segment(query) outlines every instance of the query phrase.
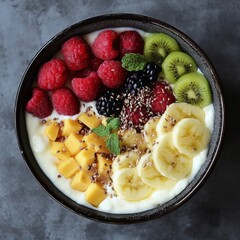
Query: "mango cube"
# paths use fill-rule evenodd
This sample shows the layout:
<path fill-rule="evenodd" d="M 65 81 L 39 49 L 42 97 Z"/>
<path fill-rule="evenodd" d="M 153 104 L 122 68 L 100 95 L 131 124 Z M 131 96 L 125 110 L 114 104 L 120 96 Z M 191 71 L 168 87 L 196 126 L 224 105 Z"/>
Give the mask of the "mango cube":
<path fill-rule="evenodd" d="M 58 135 L 59 130 L 60 128 L 58 123 L 54 121 L 52 121 L 46 126 L 45 130 L 45 134 L 51 141 L 55 141 Z"/>
<path fill-rule="evenodd" d="M 66 120 L 63 120 L 64 125 L 61 130 L 62 130 L 62 134 L 63 136 L 67 136 L 71 134 L 72 133 L 76 133 L 81 130 L 83 126 L 76 120 L 68 119 L 64 119 Z"/>
<path fill-rule="evenodd" d="M 60 160 L 68 160 L 71 156 L 70 152 L 67 149 L 64 143 L 62 142 L 51 142 L 50 152 Z"/>
<path fill-rule="evenodd" d="M 91 129 L 98 127 L 101 123 L 101 120 L 96 116 L 94 112 L 90 111 L 83 113 L 78 117 L 79 121 L 80 121 L 84 124 Z"/>
<path fill-rule="evenodd" d="M 67 138 L 64 143 L 66 147 L 71 154 L 71 155 L 75 155 L 81 151 L 79 150 L 81 150 L 86 147 L 86 143 L 82 141 L 83 137 L 83 136 L 77 134 L 71 133 Z"/>
<path fill-rule="evenodd" d="M 100 154 L 97 155 L 98 165 L 98 173 L 100 176 L 103 175 L 108 176 L 110 172 L 111 164 L 112 166 L 112 161 L 109 159 L 108 159 Z"/>
<path fill-rule="evenodd" d="M 97 206 L 107 197 L 107 193 L 106 192 L 103 188 L 101 184 L 97 183 L 91 183 L 87 189 L 85 193 L 85 197 L 88 202 L 95 207 L 99 207 Z"/>
<path fill-rule="evenodd" d="M 84 192 L 86 191 L 91 182 L 91 176 L 87 171 L 81 170 L 80 171 L 76 173 L 71 182 L 71 187 L 76 190 Z"/>
<path fill-rule="evenodd" d="M 57 168 L 61 175 L 62 175 L 66 178 L 70 178 L 70 177 L 74 176 L 75 173 L 80 170 L 79 165 L 79 163 L 73 158 L 69 158 L 69 159 L 64 161 L 60 161 L 60 162 L 57 166 Z"/>
<path fill-rule="evenodd" d="M 75 157 L 76 159 L 79 163 L 82 168 L 82 169 L 87 170 L 88 170 L 89 166 L 91 166 L 95 159 L 95 151 L 93 147 L 87 147 L 85 148 L 78 153 Z"/>
<path fill-rule="evenodd" d="M 89 134 L 84 136 L 83 139 L 88 146 L 90 146 L 94 147 L 95 151 L 98 152 L 105 153 L 109 153 L 111 152 L 107 149 L 106 144 L 104 138 L 99 137 L 98 135 L 92 132 L 92 133 Z"/>

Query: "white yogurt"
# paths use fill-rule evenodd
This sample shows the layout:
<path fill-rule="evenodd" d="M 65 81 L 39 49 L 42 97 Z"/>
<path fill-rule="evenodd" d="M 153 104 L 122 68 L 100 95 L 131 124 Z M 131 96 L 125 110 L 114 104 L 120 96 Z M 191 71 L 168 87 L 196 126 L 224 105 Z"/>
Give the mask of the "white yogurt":
<path fill-rule="evenodd" d="M 84 193 L 72 189 L 70 185 L 70 180 L 63 177 L 58 177 L 59 173 L 56 167 L 56 158 L 49 152 L 49 141 L 44 132 L 45 127 L 41 124 L 41 120 L 26 112 L 26 122 L 30 143 L 35 157 L 40 167 L 46 175 L 58 189 L 73 200 L 80 204 L 93 208 L 85 199 Z M 185 189 L 197 173 L 207 157 L 207 149 L 205 149 L 196 156 L 194 157 L 192 169 L 189 175 L 185 178 L 179 181 L 173 188 L 165 190 L 156 190 L 146 199 L 135 202 L 126 201 L 118 197 L 108 197 L 99 205 L 98 209 L 99 211 L 115 213 L 130 213 L 139 212 L 153 208 L 157 205 L 162 204 L 168 201 Z M 205 125 L 213 132 L 214 110 L 213 105 L 211 104 L 203 109 L 205 113 Z M 70 117 L 68 116 L 60 116 L 55 111 L 46 119 L 53 119 L 54 117 L 59 119 L 59 121 Z M 82 107 L 81 111 L 84 111 L 90 105 L 89 103 Z M 75 119 L 77 115 L 70 118 Z"/>
<path fill-rule="evenodd" d="M 39 165 L 43 171 L 56 187 L 71 199 L 80 204 L 91 208 L 95 208 L 85 200 L 85 196 L 83 192 L 77 191 L 71 188 L 70 183 L 70 179 L 66 179 L 63 177 L 59 178 L 59 173 L 56 167 L 56 163 L 57 159 L 50 153 L 49 146 L 49 141 L 44 132 L 45 128 L 41 122 L 41 120 L 26 112 L 26 123 L 31 147 L 34 155 Z M 197 173 L 207 157 L 207 149 L 205 149 L 196 156 L 194 157 L 192 170 L 187 177 L 177 182 L 177 183 L 173 188 L 165 190 L 156 190 L 146 199 L 134 202 L 124 200 L 118 197 L 111 197 L 109 196 L 96 208 L 100 211 L 114 213 L 120 213 L 122 214 L 139 212 L 151 209 L 160 204 L 160 205 L 170 200 L 184 190 Z M 203 109 L 205 113 L 205 123 L 212 133 L 213 130 L 214 120 L 214 109 L 212 104 Z M 91 44 L 100 31 L 98 31 L 84 36 L 87 42 Z M 60 121 L 67 118 L 71 118 L 68 116 L 61 116 L 54 111 L 46 120 L 56 118 Z M 85 111 L 87 107 L 92 106 L 94 111 L 97 113 L 94 102 L 90 103 L 85 103 L 81 108 L 81 112 Z M 118 28 L 114 31 L 120 32 L 126 30 L 132 30 L 132 28 Z M 144 38 L 148 33 L 138 30 L 137 30 Z M 71 117 L 72 119 L 76 119 L 79 114 Z M 62 57 L 58 53 L 58 57 Z"/>

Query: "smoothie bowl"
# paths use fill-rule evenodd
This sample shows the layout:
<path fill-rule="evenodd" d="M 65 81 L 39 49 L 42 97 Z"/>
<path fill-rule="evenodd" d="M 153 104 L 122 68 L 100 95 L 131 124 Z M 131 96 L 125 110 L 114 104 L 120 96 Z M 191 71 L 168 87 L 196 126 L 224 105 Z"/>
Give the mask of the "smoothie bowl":
<path fill-rule="evenodd" d="M 115 223 L 132 223 L 150 220 L 164 215 L 179 207 L 197 191 L 211 171 L 219 153 L 223 137 L 224 123 L 224 104 L 217 74 L 207 57 L 191 39 L 175 28 L 158 20 L 143 16 L 128 14 L 115 14 L 96 17 L 74 24 L 54 37 L 38 52 L 29 65 L 23 77 L 17 94 L 15 111 L 16 115 L 16 130 L 21 153 L 34 176 L 53 198 L 69 209 L 80 215 L 99 221 Z"/>

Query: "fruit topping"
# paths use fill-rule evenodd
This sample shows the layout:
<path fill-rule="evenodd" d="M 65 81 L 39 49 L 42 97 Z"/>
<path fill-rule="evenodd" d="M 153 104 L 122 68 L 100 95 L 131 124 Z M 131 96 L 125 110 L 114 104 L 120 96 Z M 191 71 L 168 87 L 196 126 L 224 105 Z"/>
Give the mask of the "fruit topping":
<path fill-rule="evenodd" d="M 178 51 L 181 49 L 180 48 L 176 40 L 170 36 L 164 33 L 155 33 L 148 35 L 145 40 L 144 51 L 144 55 L 149 62 L 153 62 L 161 66 L 161 65 L 163 61 L 169 53 L 174 51 Z"/>
<path fill-rule="evenodd" d="M 52 101 L 54 109 L 60 114 L 63 115 L 69 115 L 71 116 L 76 114 L 79 113 L 80 109 L 80 105 L 79 101 L 77 97 L 70 89 L 66 88 L 62 88 L 60 89 L 54 90 L 52 93 Z"/>
<path fill-rule="evenodd" d="M 119 45 L 120 57 L 122 58 L 125 54 L 130 53 L 137 53 L 142 54 L 143 52 L 144 45 L 144 41 L 143 39 L 138 32 L 134 31 L 125 31 L 119 34 Z"/>
<path fill-rule="evenodd" d="M 162 68 L 165 79 L 166 79 L 171 83 L 175 83 L 181 76 L 190 72 L 195 72 L 197 71 L 197 67 L 195 62 L 192 57 L 185 53 L 178 51 L 174 51 L 176 52 L 171 52 L 165 59 L 162 64 Z"/>
<path fill-rule="evenodd" d="M 99 67 L 103 61 L 103 60 L 94 56 L 93 55 L 90 61 L 90 65 L 89 63 L 90 70 L 95 71 L 97 71 Z"/>
<path fill-rule="evenodd" d="M 209 84 L 205 77 L 201 74 L 197 72 L 192 72 L 194 73 L 190 73 L 186 74 L 179 78 L 179 80 L 175 83 L 174 88 L 174 92 L 178 100 L 178 102 L 184 102 L 201 107 L 202 108 L 203 108 L 209 105 L 212 101 L 211 96 L 211 92 Z"/>
<path fill-rule="evenodd" d="M 162 115 L 165 111 L 167 107 L 171 104 L 175 102 L 175 98 L 173 94 L 172 90 L 170 86 L 163 82 L 158 81 L 154 86 L 153 88 L 153 92 L 152 96 L 153 98 L 151 104 L 151 108 L 153 113 L 157 115 Z"/>
<path fill-rule="evenodd" d="M 160 173 L 162 175 L 174 181 L 177 181 L 187 176 L 191 170 L 192 166 L 192 159 L 184 154 L 179 153 L 177 149 L 174 145 L 172 139 L 172 133 L 168 133 L 163 135 L 162 135 L 158 138 L 158 142 L 154 145 L 152 153 L 153 159 L 154 164 L 156 168 Z"/>
<path fill-rule="evenodd" d="M 45 63 L 40 69 L 38 75 L 38 87 L 44 90 L 53 90 L 59 88 L 63 86 L 67 79 L 68 74 L 68 70 L 66 65 L 64 61 L 60 59 L 56 58 L 53 59 Z"/>
<path fill-rule="evenodd" d="M 156 82 L 158 79 L 159 74 L 162 69 L 161 67 L 153 62 L 148 62 L 150 63 L 147 63 L 144 69 L 143 70 L 143 71 L 146 75 L 148 79 L 149 82 L 152 83 Z"/>
<path fill-rule="evenodd" d="M 33 89 L 33 90 L 31 99 L 27 102 L 26 106 L 26 110 L 30 113 L 39 118 L 44 118 L 49 116 L 52 112 L 53 108 L 49 97 L 47 93 L 44 91 L 38 88 Z"/>
<path fill-rule="evenodd" d="M 124 87 L 124 92 L 125 94 L 129 94 L 136 95 L 138 91 L 147 85 L 147 78 L 145 74 L 141 71 L 139 71 L 130 73 L 129 74 L 126 80 Z"/>
<path fill-rule="evenodd" d="M 96 108 L 99 114 L 102 115 L 109 117 L 112 116 L 119 116 L 119 114 L 122 108 L 123 104 L 123 100 L 121 96 L 116 92 L 114 91 L 108 90 L 97 100 L 96 104 Z"/>
<path fill-rule="evenodd" d="M 83 78 L 74 78 L 71 83 L 74 92 L 80 99 L 81 100 L 87 102 L 92 101 L 97 99 L 100 89 L 100 81 L 96 72 L 92 71 L 93 72 L 89 72 L 87 76 Z"/>
<path fill-rule="evenodd" d="M 104 85 L 107 87 L 112 89 L 117 88 L 123 85 L 125 81 L 127 73 L 127 72 L 122 66 L 120 61 L 112 60 L 105 60 L 99 67 L 97 72 L 99 77 Z"/>
<path fill-rule="evenodd" d="M 113 59 L 117 57 L 119 53 L 118 47 L 119 43 L 119 37 L 117 33 L 115 31 L 111 30 L 105 30 L 99 33 L 99 34 L 94 41 L 92 45 L 92 49 L 93 53 L 96 57 L 104 60 L 108 60 Z"/>
<path fill-rule="evenodd" d="M 134 128 L 138 130 L 139 132 L 143 127 L 144 125 L 153 114 L 151 110 L 151 91 L 148 87 L 144 87 L 138 91 L 136 95 L 128 94 L 126 96 L 124 100 L 124 103 L 120 116 L 122 127 L 124 129 L 130 128 Z"/>
<path fill-rule="evenodd" d="M 90 49 L 88 45 L 82 38 L 75 36 L 66 41 L 62 46 L 62 50 L 61 50 L 65 61 L 69 69 L 74 71 L 83 69 L 89 66 L 90 60 Z"/>

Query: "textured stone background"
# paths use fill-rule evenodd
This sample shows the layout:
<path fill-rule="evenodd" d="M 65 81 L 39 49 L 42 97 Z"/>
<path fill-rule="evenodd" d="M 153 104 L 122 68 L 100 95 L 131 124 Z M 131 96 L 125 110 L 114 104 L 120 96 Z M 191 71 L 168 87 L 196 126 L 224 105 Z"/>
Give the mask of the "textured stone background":
<path fill-rule="evenodd" d="M 240 131 L 238 118 L 240 113 L 239 103 L 240 77 L 239 65 L 240 59 L 240 4 L 238 0 L 203 0 L 199 1 L 187 0 L 170 0 L 166 1 L 152 0 L 145 1 L 133 0 L 117 0 L 113 1 L 105 0 L 58 1 L 48 0 L 37 1 L 29 0 L 14 0 L 10 1 L 0 0 L 0 130 L 1 134 L 0 143 L 1 147 L 0 156 L 0 239 L 52 239 L 102 239 L 109 240 L 132 239 L 136 240 L 143 239 L 240 239 L 240 191 L 239 184 L 240 180 L 239 135 Z M 212 174 L 206 183 L 194 197 L 178 210 L 160 219 L 135 225 L 118 226 L 99 223 L 77 216 L 52 200 L 33 177 L 21 156 L 17 144 L 14 128 L 14 102 L 18 85 L 25 69 L 37 50 L 59 31 L 80 20 L 102 14 L 116 12 L 128 12 L 142 14 L 158 18 L 175 26 L 193 38 L 208 55 L 219 73 L 225 94 L 228 121 L 225 142 L 218 162 Z"/>

